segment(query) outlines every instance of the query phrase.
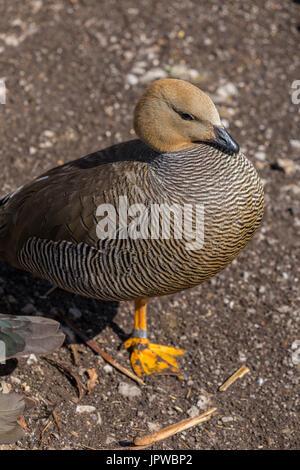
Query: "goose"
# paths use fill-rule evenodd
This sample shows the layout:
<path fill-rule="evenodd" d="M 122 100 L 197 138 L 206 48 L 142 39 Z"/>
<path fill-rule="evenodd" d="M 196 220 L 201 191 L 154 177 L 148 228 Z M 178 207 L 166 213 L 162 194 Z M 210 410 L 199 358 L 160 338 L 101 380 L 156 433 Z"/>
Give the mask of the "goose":
<path fill-rule="evenodd" d="M 136 374 L 141 377 L 151 374 L 175 374 L 182 377 L 176 358 L 185 352 L 179 348 L 151 343 L 147 337 L 147 302 L 154 297 L 173 294 L 198 285 L 214 276 L 228 265 L 249 242 L 261 223 L 264 206 L 263 188 L 259 177 L 253 165 L 240 150 L 239 146 L 222 125 L 218 111 L 209 96 L 189 82 L 172 78 L 156 80 L 147 88 L 135 107 L 134 116 L 134 128 L 138 138 L 120 143 L 51 169 L 0 200 L 0 259 L 71 292 L 105 301 L 135 301 L 134 329 L 130 338 L 125 341 L 125 347 L 130 351 L 131 364 Z"/>

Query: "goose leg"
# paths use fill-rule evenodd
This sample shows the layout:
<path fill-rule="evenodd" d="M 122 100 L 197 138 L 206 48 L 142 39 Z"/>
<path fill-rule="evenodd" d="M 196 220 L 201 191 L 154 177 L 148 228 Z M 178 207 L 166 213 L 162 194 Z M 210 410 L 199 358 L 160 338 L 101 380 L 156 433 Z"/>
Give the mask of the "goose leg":
<path fill-rule="evenodd" d="M 127 340 L 124 344 L 126 348 L 131 350 L 131 362 L 134 372 L 140 377 L 145 374 L 149 375 L 154 373 L 168 375 L 176 375 L 180 378 L 183 378 L 180 372 L 177 362 L 176 357 L 185 353 L 184 350 L 157 344 L 150 343 L 147 338 L 146 313 L 147 302 L 146 299 L 140 299 L 135 302 L 135 316 L 134 331 L 132 337 Z"/>

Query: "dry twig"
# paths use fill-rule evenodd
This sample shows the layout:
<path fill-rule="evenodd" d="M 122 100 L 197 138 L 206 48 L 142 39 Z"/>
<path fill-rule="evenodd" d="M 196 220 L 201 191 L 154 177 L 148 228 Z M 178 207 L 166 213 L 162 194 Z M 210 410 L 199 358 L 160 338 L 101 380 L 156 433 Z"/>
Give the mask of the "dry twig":
<path fill-rule="evenodd" d="M 87 369 L 87 371 L 86 371 L 89 377 L 88 382 L 87 380 L 87 385 L 88 393 L 89 395 L 92 391 L 92 390 L 96 385 L 98 378 L 98 376 L 96 372 L 95 368 L 91 368 L 93 369 Z"/>
<path fill-rule="evenodd" d="M 44 443 L 44 435 L 45 433 L 52 423 L 52 420 L 49 420 L 46 425 L 41 432 L 41 438 L 40 442 L 39 449 L 41 449 Z"/>
<path fill-rule="evenodd" d="M 46 293 L 41 296 L 43 298 L 48 296 L 57 289 L 57 286 L 53 285 Z"/>
<path fill-rule="evenodd" d="M 63 320 L 93 351 L 100 355 L 104 360 L 110 364 L 115 368 L 130 378 L 142 385 L 144 385 L 144 381 L 124 367 L 119 364 L 99 347 L 99 346 L 94 340 L 89 340 L 85 334 L 81 331 L 67 318 L 63 315 L 61 315 Z"/>
<path fill-rule="evenodd" d="M 54 419 L 56 425 L 59 433 L 61 436 L 61 425 L 59 421 L 59 419 L 56 412 L 55 408 L 53 408 L 52 411 L 52 415 Z"/>
<path fill-rule="evenodd" d="M 63 364 L 52 359 L 53 358 L 45 357 L 45 356 L 42 358 L 59 369 L 66 373 L 69 377 L 75 381 L 78 391 L 78 397 L 77 401 L 80 401 L 83 395 L 83 388 L 81 383 L 78 377 L 67 367 Z"/>
<path fill-rule="evenodd" d="M 23 414 L 22 414 L 17 421 L 17 422 L 25 431 L 29 431 L 29 429 L 25 420 L 25 418 Z"/>
<path fill-rule="evenodd" d="M 250 369 L 244 365 L 241 367 L 231 376 L 219 387 L 219 391 L 226 391 L 237 379 L 241 378 L 246 374 L 250 372 Z"/>
<path fill-rule="evenodd" d="M 195 417 L 186 419 L 174 424 L 164 428 L 159 431 L 152 433 L 146 436 L 140 437 L 135 438 L 134 443 L 137 446 L 147 446 L 152 444 L 156 442 L 167 438 L 179 432 L 181 432 L 194 426 L 206 421 L 210 419 L 211 415 L 217 411 L 217 408 L 212 408 Z"/>
<path fill-rule="evenodd" d="M 79 364 L 78 354 L 77 345 L 73 344 L 69 344 L 69 346 L 72 352 L 74 363 L 77 367 Z"/>

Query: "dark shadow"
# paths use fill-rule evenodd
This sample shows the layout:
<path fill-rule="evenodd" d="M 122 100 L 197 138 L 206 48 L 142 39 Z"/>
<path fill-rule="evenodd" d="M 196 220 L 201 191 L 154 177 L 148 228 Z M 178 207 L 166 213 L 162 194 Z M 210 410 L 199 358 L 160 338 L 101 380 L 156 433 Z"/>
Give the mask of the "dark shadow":
<path fill-rule="evenodd" d="M 0 377 L 7 376 L 9 375 L 17 368 L 18 364 L 18 360 L 14 358 L 6 360 L 5 364 L 0 364 Z"/>
<path fill-rule="evenodd" d="M 6 314 L 23 315 L 40 315 L 57 320 L 61 323 L 61 319 L 60 312 L 72 321 L 77 328 L 81 329 L 86 336 L 90 339 L 101 333 L 107 327 L 111 328 L 123 342 L 128 336 L 113 320 L 117 313 L 118 307 L 118 302 L 106 302 L 84 297 L 70 293 L 58 288 L 46 297 L 45 294 L 51 287 L 50 282 L 32 276 L 24 272 L 18 270 L 5 263 L 0 263 L 0 313 Z M 70 316 L 69 309 L 74 307 L 81 312 L 81 318 L 76 318 Z M 30 311 L 30 305 L 34 305 L 34 312 Z M 80 342 L 79 338 L 76 339 Z"/>
<path fill-rule="evenodd" d="M 135 445 L 133 441 L 119 441 L 119 445 L 122 447 L 135 447 Z"/>

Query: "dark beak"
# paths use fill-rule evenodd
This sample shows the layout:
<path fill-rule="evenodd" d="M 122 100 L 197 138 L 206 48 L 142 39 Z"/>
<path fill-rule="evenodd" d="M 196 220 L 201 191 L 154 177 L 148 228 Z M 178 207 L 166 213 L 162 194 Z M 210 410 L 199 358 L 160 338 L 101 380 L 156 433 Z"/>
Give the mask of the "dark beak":
<path fill-rule="evenodd" d="M 231 137 L 224 127 L 214 126 L 215 136 L 216 136 L 214 139 L 210 140 L 210 143 L 215 144 L 219 146 L 225 150 L 230 151 L 234 153 L 238 153 L 239 151 L 239 146 L 235 140 Z"/>

